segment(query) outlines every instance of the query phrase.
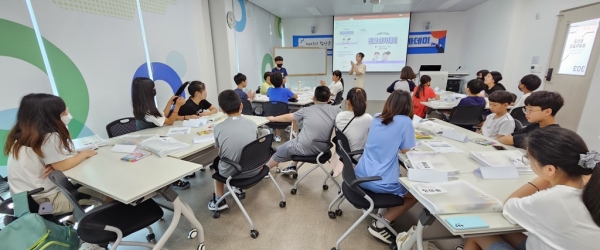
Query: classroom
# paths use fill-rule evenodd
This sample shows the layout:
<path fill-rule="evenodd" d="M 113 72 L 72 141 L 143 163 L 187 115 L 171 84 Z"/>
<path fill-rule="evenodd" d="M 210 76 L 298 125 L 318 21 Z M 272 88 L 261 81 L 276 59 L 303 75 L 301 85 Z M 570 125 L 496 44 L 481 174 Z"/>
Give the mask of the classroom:
<path fill-rule="evenodd" d="M 0 249 L 173 249 L 299 249 L 448 250 L 597 249 L 600 232 L 600 100 L 600 0 L 86 0 L 13 0 L 0 2 Z"/>

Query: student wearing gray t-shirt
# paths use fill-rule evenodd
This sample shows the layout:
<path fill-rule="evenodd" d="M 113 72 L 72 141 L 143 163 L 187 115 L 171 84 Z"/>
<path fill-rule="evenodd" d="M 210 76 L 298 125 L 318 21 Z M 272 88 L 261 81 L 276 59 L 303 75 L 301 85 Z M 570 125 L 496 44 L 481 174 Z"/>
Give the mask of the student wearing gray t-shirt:
<path fill-rule="evenodd" d="M 512 101 L 512 97 L 511 93 L 503 90 L 498 90 L 489 95 L 489 104 L 490 110 L 493 114 L 488 115 L 480 131 L 484 136 L 489 137 L 493 139 L 497 139 L 510 134 L 514 132 L 515 128 L 515 122 L 512 116 L 508 112 L 508 106 Z"/>
<path fill-rule="evenodd" d="M 228 116 L 225 120 L 214 127 L 215 146 L 219 151 L 219 158 L 214 161 L 219 162 L 217 168 L 220 175 L 227 178 L 236 173 L 235 167 L 227 163 L 217 160 L 223 157 L 236 162 L 240 161 L 243 148 L 257 139 L 258 133 L 257 125 L 249 119 L 242 117 L 241 113 L 243 106 L 240 98 L 236 92 L 232 90 L 225 90 L 219 94 L 218 101 L 222 111 Z M 212 199 L 208 205 L 209 210 L 223 210 L 228 208 L 224 199 L 219 205 L 215 204 L 224 193 L 224 183 L 215 180 L 215 192 Z M 260 168 L 249 172 L 244 172 L 233 177 L 234 179 L 243 178 L 248 178 L 257 175 L 261 170 Z"/>
<path fill-rule="evenodd" d="M 301 109 L 292 114 L 287 114 L 275 117 L 266 117 L 271 122 L 300 122 L 304 125 L 297 137 L 285 143 L 278 147 L 276 152 L 267 164 L 268 167 L 272 168 L 276 166 L 281 162 L 290 161 L 293 155 L 315 155 L 323 151 L 328 145 L 321 143 L 314 143 L 313 140 L 317 140 L 330 141 L 333 128 L 335 122 L 335 118 L 342 109 L 328 104 L 330 100 L 330 89 L 326 86 L 320 86 L 315 89 L 313 100 L 315 105 Z M 292 174 L 296 173 L 296 168 L 297 162 L 293 162 L 290 166 L 282 170 L 282 173 L 288 174 Z"/>

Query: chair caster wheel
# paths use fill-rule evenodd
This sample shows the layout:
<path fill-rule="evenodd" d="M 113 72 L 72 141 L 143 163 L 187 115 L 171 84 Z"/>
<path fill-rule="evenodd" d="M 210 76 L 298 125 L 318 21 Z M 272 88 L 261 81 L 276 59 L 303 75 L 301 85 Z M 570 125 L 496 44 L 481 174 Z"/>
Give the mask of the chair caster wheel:
<path fill-rule="evenodd" d="M 240 199 L 245 199 L 246 198 L 246 194 L 244 193 L 240 193 L 242 194 L 238 194 L 237 197 Z"/>
<path fill-rule="evenodd" d="M 198 233 L 197 229 L 192 229 L 188 234 L 188 238 L 191 239 L 193 239 L 197 237 Z"/>
<path fill-rule="evenodd" d="M 151 241 L 155 241 L 155 234 L 153 233 L 146 235 L 146 240 L 151 243 L 153 242 Z"/>
<path fill-rule="evenodd" d="M 200 171 L 205 171 L 206 169 L 205 168 L 201 168 Z"/>
<path fill-rule="evenodd" d="M 293 179 L 297 179 L 298 178 L 298 174 L 293 174 L 292 177 Z"/>
<path fill-rule="evenodd" d="M 286 202 L 285 201 L 281 201 L 279 204 L 280 208 L 285 208 L 286 206 Z"/>
<path fill-rule="evenodd" d="M 213 218 L 217 219 L 218 218 L 220 217 L 220 212 L 219 211 L 215 211 L 213 214 Z"/>
<path fill-rule="evenodd" d="M 328 215 L 330 219 L 335 219 L 336 218 L 336 214 L 332 211 L 330 211 L 329 210 Z"/>
<path fill-rule="evenodd" d="M 323 190 L 328 190 L 329 186 L 327 185 L 323 185 Z"/>
<path fill-rule="evenodd" d="M 335 211 L 335 214 L 338 216 L 342 216 L 343 213 L 342 210 L 338 209 Z"/>
<path fill-rule="evenodd" d="M 276 173 L 280 173 L 281 171 L 281 170 L 278 166 L 276 169 Z"/>
<path fill-rule="evenodd" d="M 200 244 L 197 249 L 198 250 L 205 250 L 205 248 L 204 244 Z"/>
<path fill-rule="evenodd" d="M 254 239 L 255 239 L 259 236 L 259 232 L 256 230 L 251 230 L 251 234 L 250 236 Z"/>
<path fill-rule="evenodd" d="M 297 190 L 298 189 L 291 189 L 291 194 L 294 195 L 296 194 Z"/>
<path fill-rule="evenodd" d="M 396 243 L 394 242 L 392 242 L 389 247 L 390 247 L 390 250 L 398 250 L 398 247 Z"/>
<path fill-rule="evenodd" d="M 330 249 L 333 250 L 338 250 L 338 249 L 334 247 L 335 248 Z"/>

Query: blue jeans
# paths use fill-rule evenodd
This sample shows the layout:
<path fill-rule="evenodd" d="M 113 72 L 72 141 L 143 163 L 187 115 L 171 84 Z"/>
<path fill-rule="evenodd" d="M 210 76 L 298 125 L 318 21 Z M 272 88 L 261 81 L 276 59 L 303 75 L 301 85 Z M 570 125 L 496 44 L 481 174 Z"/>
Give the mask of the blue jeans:
<path fill-rule="evenodd" d="M 514 248 L 504 241 L 498 241 L 492 244 L 487 250 L 526 250 L 526 241 L 528 240 L 524 240 L 516 247 L 518 248 Z"/>

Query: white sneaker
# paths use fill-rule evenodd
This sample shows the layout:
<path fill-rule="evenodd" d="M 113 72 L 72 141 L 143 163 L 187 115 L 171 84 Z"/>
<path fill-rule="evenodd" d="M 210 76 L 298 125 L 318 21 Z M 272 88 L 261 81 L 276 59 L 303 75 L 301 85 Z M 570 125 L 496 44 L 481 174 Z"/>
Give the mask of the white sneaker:
<path fill-rule="evenodd" d="M 278 135 L 277 134 L 274 138 L 274 139 L 276 142 L 280 142 L 281 141 L 281 137 Z"/>
<path fill-rule="evenodd" d="M 208 209 L 211 211 L 221 211 L 229 208 L 227 204 L 226 205 L 226 201 L 224 198 L 217 206 L 216 202 L 217 202 L 215 194 L 213 194 L 213 199 L 210 200 L 208 205 Z"/>

